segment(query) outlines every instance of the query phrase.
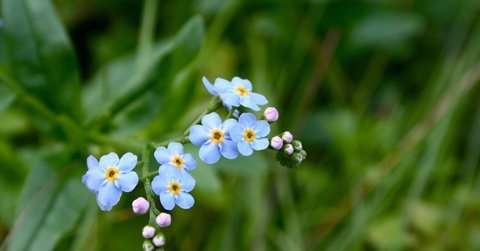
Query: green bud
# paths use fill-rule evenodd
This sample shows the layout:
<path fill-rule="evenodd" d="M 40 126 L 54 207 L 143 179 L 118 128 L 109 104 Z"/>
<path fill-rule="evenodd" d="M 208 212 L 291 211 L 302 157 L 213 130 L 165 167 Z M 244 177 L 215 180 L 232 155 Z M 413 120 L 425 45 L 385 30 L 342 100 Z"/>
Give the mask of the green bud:
<path fill-rule="evenodd" d="M 294 153 L 292 156 L 292 159 L 298 164 L 299 164 L 304 160 L 304 156 L 302 154 L 298 153 Z"/>
<path fill-rule="evenodd" d="M 150 240 L 145 240 L 143 243 L 143 250 L 146 251 L 154 251 L 155 248 L 153 244 Z"/>
<path fill-rule="evenodd" d="M 303 145 L 302 145 L 301 141 L 297 140 L 293 140 L 295 141 L 292 141 L 292 144 L 295 150 L 300 151 L 303 149 Z"/>
<path fill-rule="evenodd" d="M 307 156 L 307 152 L 304 150 L 302 150 L 298 152 L 304 157 L 304 160 Z"/>

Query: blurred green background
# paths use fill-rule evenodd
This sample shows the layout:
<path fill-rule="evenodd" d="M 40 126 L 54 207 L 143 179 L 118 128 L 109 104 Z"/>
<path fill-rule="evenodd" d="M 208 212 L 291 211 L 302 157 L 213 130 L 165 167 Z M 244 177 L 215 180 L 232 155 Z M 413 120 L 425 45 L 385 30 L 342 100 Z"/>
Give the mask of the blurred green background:
<path fill-rule="evenodd" d="M 480 86 L 480 0 L 314 0 L 310 1 L 266 0 L 144 1 L 122 0 L 2 0 L 0 39 L 0 228 L 1 250 L 13 251 L 88 250 L 141 250 L 141 229 L 148 217 L 131 215 L 130 204 L 133 199 L 144 194 L 141 185 L 132 193 L 123 195 L 120 203 L 109 213 L 100 212 L 94 198 L 80 182 L 88 154 L 100 155 L 110 151 L 141 153 L 141 142 L 166 140 L 179 135 L 208 104 L 209 96 L 199 81 L 203 75 L 209 78 L 239 76 L 252 80 L 256 91 L 264 94 L 280 111 L 280 121 L 274 125 L 272 136 L 288 129 L 302 141 L 309 154 L 308 159 L 297 169 L 288 169 L 276 163 L 273 152 L 254 153 L 253 157 L 221 162 L 213 166 L 201 165 L 194 171 L 196 204 L 192 210 L 174 210 L 173 225 L 165 231 L 168 250 L 480 250 Z"/>

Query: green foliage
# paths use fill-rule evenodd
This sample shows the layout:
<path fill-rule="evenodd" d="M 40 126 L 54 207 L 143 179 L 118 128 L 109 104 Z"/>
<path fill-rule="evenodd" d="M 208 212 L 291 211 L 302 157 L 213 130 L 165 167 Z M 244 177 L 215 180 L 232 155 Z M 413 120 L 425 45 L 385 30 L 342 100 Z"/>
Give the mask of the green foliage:
<path fill-rule="evenodd" d="M 173 210 L 173 225 L 165 230 L 169 250 L 479 250 L 480 212 L 480 86 L 480 2 L 475 0 L 447 1 L 256 1 L 250 0 L 210 1 L 48 0 L 1 0 L 0 46 L 0 205 L 0 251 L 99 250 L 137 250 L 142 242 L 140 231 L 148 220 L 130 213 L 130 203 L 136 196 L 145 196 L 140 186 L 130 194 L 124 193 L 120 202 L 109 215 L 99 211 L 94 196 L 81 183 L 81 177 L 86 170 L 85 159 L 89 154 L 99 155 L 112 151 L 141 153 L 140 146 L 149 141 L 159 142 L 183 135 L 184 130 L 208 104 L 208 95 L 200 82 L 201 76 L 231 78 L 237 75 L 252 80 L 257 91 L 264 93 L 280 112 L 280 121 L 272 126 L 272 136 L 289 129 L 301 142 L 309 157 L 297 168 L 288 169 L 279 164 L 273 151 L 267 151 L 233 161 L 223 160 L 213 166 L 204 164 L 197 157 L 198 167 L 192 173 L 198 183 L 193 193 L 197 203 L 192 210 Z M 187 150 L 197 155 L 198 147 L 188 146 Z"/>

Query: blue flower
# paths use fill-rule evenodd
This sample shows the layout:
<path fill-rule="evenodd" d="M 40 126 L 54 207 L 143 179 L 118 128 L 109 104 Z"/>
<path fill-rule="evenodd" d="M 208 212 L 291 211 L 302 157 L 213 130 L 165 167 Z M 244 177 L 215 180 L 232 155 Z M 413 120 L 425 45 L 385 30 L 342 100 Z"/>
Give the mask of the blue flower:
<path fill-rule="evenodd" d="M 246 79 L 242 79 L 238 77 L 234 77 L 231 82 L 224 79 L 217 78 L 213 86 L 204 76 L 202 80 L 205 87 L 209 93 L 215 96 L 219 96 L 225 106 L 230 110 L 232 106 L 235 107 L 239 107 L 240 105 L 251 109 L 256 111 L 260 111 L 259 105 L 264 105 L 268 103 L 267 99 L 263 95 L 256 93 L 252 92 L 252 85 L 250 81 Z"/>
<path fill-rule="evenodd" d="M 230 131 L 230 134 L 232 138 L 237 145 L 239 151 L 242 155 L 247 156 L 251 155 L 253 152 L 253 150 L 263 150 L 267 148 L 269 144 L 269 140 L 265 137 L 270 133 L 270 125 L 265 121 L 261 121 L 257 120 L 254 114 L 250 113 L 244 113 L 240 115 L 238 123 L 233 126 Z"/>
<path fill-rule="evenodd" d="M 196 145 L 201 145 L 199 152 L 199 156 L 201 160 L 208 164 L 216 163 L 220 158 L 221 155 L 228 159 L 235 159 L 238 155 L 236 145 L 231 139 L 229 132 L 230 128 L 237 122 L 233 119 L 227 119 L 222 123 L 220 116 L 214 112 L 204 116 L 201 121 L 201 125 L 194 125 L 189 130 L 189 140 Z"/>
<path fill-rule="evenodd" d="M 187 209 L 191 208 L 194 204 L 194 198 L 189 194 L 193 189 L 195 185 L 195 181 L 188 173 L 184 172 L 176 172 L 175 170 L 168 168 L 160 168 L 159 174 L 153 179 L 152 184 L 152 188 L 155 194 L 156 194 L 160 197 L 160 201 L 163 207 L 167 210 L 171 210 L 177 205 L 183 209 Z"/>
<path fill-rule="evenodd" d="M 102 211 L 108 211 L 119 202 L 122 192 L 131 192 L 136 186 L 139 180 L 138 176 L 133 170 L 137 163 L 137 156 L 131 153 L 126 153 L 119 159 L 118 155 L 112 152 L 101 157 L 99 162 L 95 157 L 91 156 L 87 157 L 87 163 L 88 171 L 82 178 L 82 182 L 86 185 L 89 190 L 96 193 L 97 203 Z"/>
<path fill-rule="evenodd" d="M 184 153 L 183 145 L 176 142 L 172 142 L 168 144 L 168 148 L 160 147 L 155 150 L 154 156 L 157 161 L 161 166 L 161 167 L 173 169 L 175 171 L 184 172 L 192 170 L 196 167 L 196 162 L 192 155 L 188 153 Z"/>

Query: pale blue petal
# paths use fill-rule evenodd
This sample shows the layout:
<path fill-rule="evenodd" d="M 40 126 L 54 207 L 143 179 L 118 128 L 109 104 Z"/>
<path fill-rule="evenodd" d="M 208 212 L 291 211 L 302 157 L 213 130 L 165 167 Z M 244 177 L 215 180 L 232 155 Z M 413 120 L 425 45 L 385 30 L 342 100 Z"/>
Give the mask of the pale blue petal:
<path fill-rule="evenodd" d="M 188 153 L 183 155 L 183 158 L 185 162 L 185 168 L 186 170 L 190 170 L 194 169 L 197 165 L 196 161 L 191 154 Z"/>
<path fill-rule="evenodd" d="M 159 197 L 160 197 L 160 201 L 165 210 L 172 210 L 175 206 L 175 199 L 173 195 L 172 195 L 168 192 L 165 192 L 161 193 Z"/>
<path fill-rule="evenodd" d="M 265 97 L 265 96 L 262 95 L 257 93 L 252 93 L 250 94 L 252 101 L 253 99 L 253 102 L 259 105 L 264 105 L 268 103 L 268 101 Z"/>
<path fill-rule="evenodd" d="M 82 181 L 89 190 L 93 192 L 97 192 L 104 181 L 105 180 L 105 176 L 103 171 L 102 171 L 98 168 L 92 168 L 87 171 L 87 173 L 82 177 Z"/>
<path fill-rule="evenodd" d="M 255 140 L 252 144 L 252 148 L 258 151 L 266 149 L 269 145 L 269 140 L 266 138 L 262 138 L 264 139 L 259 139 Z"/>
<path fill-rule="evenodd" d="M 232 127 L 238 123 L 235 119 L 228 119 L 224 121 L 222 127 L 224 131 L 228 133 L 228 132 Z"/>
<path fill-rule="evenodd" d="M 240 115 L 239 119 L 239 123 L 243 124 L 246 127 L 252 128 L 255 124 L 257 120 L 255 115 L 252 113 L 244 113 Z"/>
<path fill-rule="evenodd" d="M 251 82 L 247 79 L 242 79 L 238 77 L 234 77 L 232 80 L 232 85 L 236 87 L 236 86 L 240 85 L 244 86 L 247 90 L 251 91 L 252 90 L 252 86 Z"/>
<path fill-rule="evenodd" d="M 232 92 L 228 91 L 220 94 L 220 97 L 223 103 L 228 107 L 234 106 L 236 107 L 240 105 L 240 97 L 236 94 Z"/>
<path fill-rule="evenodd" d="M 222 155 L 226 158 L 229 159 L 235 159 L 238 155 L 238 153 L 236 143 L 230 140 L 225 140 L 222 145 L 221 150 Z"/>
<path fill-rule="evenodd" d="M 195 186 L 195 179 L 187 172 L 181 172 L 180 175 L 180 182 L 182 185 L 182 190 L 186 192 L 188 192 L 192 191 Z"/>
<path fill-rule="evenodd" d="M 162 164 L 159 168 L 159 173 L 162 178 L 163 176 L 165 180 L 171 180 L 174 176 L 175 178 L 176 173 L 180 171 L 181 170 L 174 166 L 169 163 L 165 164 Z"/>
<path fill-rule="evenodd" d="M 156 160 L 159 164 L 165 164 L 169 162 L 171 157 L 168 152 L 166 148 L 162 146 L 157 148 L 154 153 L 154 156 Z"/>
<path fill-rule="evenodd" d="M 97 203 L 102 211 L 110 211 L 114 205 L 115 206 L 119 201 L 121 196 L 121 191 L 111 182 L 106 182 L 99 190 L 97 194 Z"/>
<path fill-rule="evenodd" d="M 201 146 L 199 152 L 199 156 L 201 160 L 208 164 L 212 164 L 217 162 L 219 160 L 220 156 L 219 150 L 217 145 L 212 143 L 208 144 L 205 144 Z"/>
<path fill-rule="evenodd" d="M 193 125 L 189 130 L 189 140 L 190 140 L 192 144 L 199 145 L 200 145 L 206 142 L 209 138 L 209 134 L 208 130 L 204 127 L 200 125 Z"/>
<path fill-rule="evenodd" d="M 129 172 L 134 169 L 137 163 L 137 156 L 129 152 L 128 152 L 124 154 L 119 161 L 118 168 L 123 172 Z"/>
<path fill-rule="evenodd" d="M 163 175 L 159 175 L 155 176 L 151 183 L 152 187 L 152 191 L 153 190 L 155 194 L 159 195 L 166 191 L 167 191 L 168 179 Z"/>
<path fill-rule="evenodd" d="M 219 95 L 218 94 L 215 87 L 210 83 L 206 77 L 203 77 L 202 80 L 204 86 L 211 95 L 215 96 Z"/>
<path fill-rule="evenodd" d="M 243 124 L 238 123 L 232 127 L 229 131 L 229 134 L 234 142 L 237 142 L 242 141 L 243 137 L 243 132 L 245 128 Z"/>
<path fill-rule="evenodd" d="M 237 143 L 238 149 L 241 154 L 245 156 L 250 156 L 253 152 L 253 151 L 250 145 L 247 143 L 243 141 Z"/>
<path fill-rule="evenodd" d="M 183 145 L 177 142 L 170 142 L 168 146 L 168 151 L 169 151 L 171 155 L 176 154 L 183 154 L 184 150 L 183 149 Z"/>
<path fill-rule="evenodd" d="M 259 111 L 260 109 L 250 96 L 245 96 L 240 99 L 240 104 L 245 107 L 249 108 L 255 111 Z"/>
<path fill-rule="evenodd" d="M 88 155 L 87 161 L 87 165 L 88 169 L 94 169 L 99 168 L 99 163 L 98 161 L 94 156 L 90 155 L 89 157 Z"/>
<path fill-rule="evenodd" d="M 119 175 L 118 180 L 119 188 L 124 192 L 131 192 L 136 186 L 138 184 L 139 178 L 136 172 L 128 172 L 130 173 L 121 174 Z"/>
<path fill-rule="evenodd" d="M 214 85 L 218 94 L 220 94 L 227 91 L 232 87 L 231 83 L 227 80 L 221 78 L 217 78 L 214 83 Z"/>
<path fill-rule="evenodd" d="M 195 201 L 194 200 L 193 196 L 190 195 L 190 194 L 183 192 L 176 198 L 175 197 L 175 201 L 178 206 L 183 209 L 189 209 L 193 206 Z"/>
<path fill-rule="evenodd" d="M 104 155 L 100 158 L 99 165 L 102 170 L 104 170 L 108 168 L 110 166 L 117 166 L 119 161 L 119 158 L 117 154 L 112 152 L 110 154 Z"/>
<path fill-rule="evenodd" d="M 217 112 L 213 112 L 203 116 L 202 121 L 202 125 L 203 125 L 209 129 L 218 128 L 220 127 L 222 122 L 220 117 Z"/>
<path fill-rule="evenodd" d="M 258 138 L 262 138 L 267 136 L 270 132 L 270 126 L 268 122 L 261 120 L 263 121 L 257 121 L 254 125 L 253 129 L 254 129 L 256 133 L 256 137 Z"/>

